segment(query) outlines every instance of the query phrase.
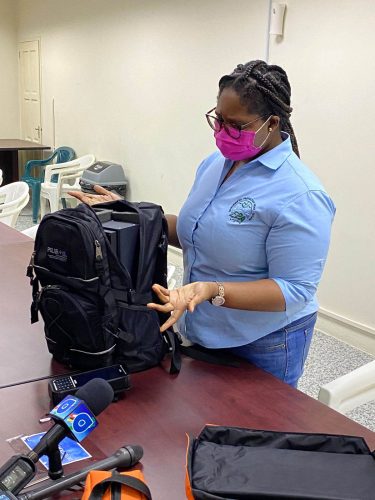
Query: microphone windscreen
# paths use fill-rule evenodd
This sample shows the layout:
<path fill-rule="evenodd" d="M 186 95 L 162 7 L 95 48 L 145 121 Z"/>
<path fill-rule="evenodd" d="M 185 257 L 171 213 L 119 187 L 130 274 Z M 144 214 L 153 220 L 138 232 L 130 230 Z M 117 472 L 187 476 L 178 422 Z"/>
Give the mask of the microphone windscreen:
<path fill-rule="evenodd" d="M 78 389 L 75 395 L 78 398 L 83 400 L 88 406 L 92 413 L 96 416 L 102 412 L 113 400 L 114 392 L 110 384 L 106 380 L 99 378 L 94 378 Z"/>
<path fill-rule="evenodd" d="M 132 461 L 131 466 L 132 466 L 139 462 L 143 456 L 143 449 L 141 446 L 137 445 L 129 445 L 125 448 L 127 448 L 129 452 L 131 448 L 132 454 Z"/>

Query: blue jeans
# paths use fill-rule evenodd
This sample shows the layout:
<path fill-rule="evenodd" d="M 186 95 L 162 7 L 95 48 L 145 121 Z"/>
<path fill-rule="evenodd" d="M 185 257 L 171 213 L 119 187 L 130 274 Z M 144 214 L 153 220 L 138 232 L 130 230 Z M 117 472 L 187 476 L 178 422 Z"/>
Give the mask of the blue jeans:
<path fill-rule="evenodd" d="M 230 349 L 232 353 L 245 359 L 251 363 L 274 375 L 291 386 L 296 387 L 299 378 L 301 377 L 311 342 L 313 332 L 317 317 L 317 313 L 313 313 L 294 322 L 251 343 Z"/>

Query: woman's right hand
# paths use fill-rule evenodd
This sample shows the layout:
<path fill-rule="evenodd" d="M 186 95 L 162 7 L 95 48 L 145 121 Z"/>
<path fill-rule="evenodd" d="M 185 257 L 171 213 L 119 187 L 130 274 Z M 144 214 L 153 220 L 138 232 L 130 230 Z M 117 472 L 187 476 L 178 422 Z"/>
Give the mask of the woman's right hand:
<path fill-rule="evenodd" d="M 79 191 L 71 191 L 67 193 L 76 198 L 83 203 L 89 205 L 93 205 L 106 202 L 119 200 L 122 199 L 119 195 L 108 190 L 98 185 L 94 185 L 93 188 L 97 194 L 92 194 L 86 193 Z"/>
<path fill-rule="evenodd" d="M 179 318 L 183 315 L 186 310 L 192 313 L 197 305 L 212 298 L 215 294 L 217 290 L 217 282 L 194 282 L 172 290 L 167 289 L 158 284 L 154 284 L 152 288 L 162 304 L 154 303 L 148 303 L 147 306 L 151 309 L 165 313 L 170 313 L 171 315 L 167 321 L 159 328 L 162 333 L 176 323 Z"/>

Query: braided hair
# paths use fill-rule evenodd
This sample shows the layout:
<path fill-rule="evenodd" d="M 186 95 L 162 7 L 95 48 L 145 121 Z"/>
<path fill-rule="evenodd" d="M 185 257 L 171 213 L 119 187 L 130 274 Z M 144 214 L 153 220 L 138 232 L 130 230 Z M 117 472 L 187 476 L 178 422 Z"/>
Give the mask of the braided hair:
<path fill-rule="evenodd" d="M 280 117 L 281 129 L 287 132 L 290 136 L 293 149 L 295 153 L 299 156 L 298 144 L 290 120 L 290 115 L 293 109 L 290 105 L 291 89 L 286 72 L 280 67 L 276 65 L 269 65 L 265 62 L 260 60 L 256 60 L 243 64 L 239 64 L 230 75 L 226 75 L 221 78 L 219 82 L 219 96 L 224 88 L 231 87 L 239 96 L 242 103 L 248 107 L 249 112 L 256 113 L 261 116 L 268 115 L 275 115 Z"/>

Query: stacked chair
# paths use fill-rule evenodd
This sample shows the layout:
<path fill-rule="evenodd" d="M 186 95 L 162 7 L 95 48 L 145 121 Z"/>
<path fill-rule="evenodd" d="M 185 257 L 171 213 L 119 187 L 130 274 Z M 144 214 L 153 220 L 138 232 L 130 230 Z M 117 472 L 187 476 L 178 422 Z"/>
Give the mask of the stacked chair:
<path fill-rule="evenodd" d="M 19 215 L 21 211 L 27 204 L 29 200 L 29 186 L 25 182 L 17 181 L 0 187 L 0 222 L 4 223 L 14 228 L 15 226 Z"/>
<path fill-rule="evenodd" d="M 65 206 L 66 200 L 70 200 L 71 204 L 76 205 L 78 201 L 67 193 L 70 191 L 80 190 L 79 180 L 85 170 L 91 166 L 95 161 L 95 155 L 90 154 L 77 158 L 71 161 L 58 164 L 47 165 L 45 169 L 45 177 L 44 181 L 41 185 L 40 196 L 40 202 L 41 218 L 47 213 L 47 200 L 49 203 L 51 212 L 57 211 L 61 206 Z"/>
<path fill-rule="evenodd" d="M 46 166 L 54 162 L 58 164 L 64 163 L 73 160 L 76 156 L 75 152 L 71 147 L 63 146 L 56 149 L 52 155 L 45 159 L 41 160 L 31 160 L 26 163 L 25 167 L 25 171 L 20 181 L 26 182 L 32 190 L 32 212 L 33 222 L 37 223 L 40 204 L 40 198 L 41 186 L 44 180 L 44 171 Z M 32 175 L 33 168 L 36 174 Z"/>

